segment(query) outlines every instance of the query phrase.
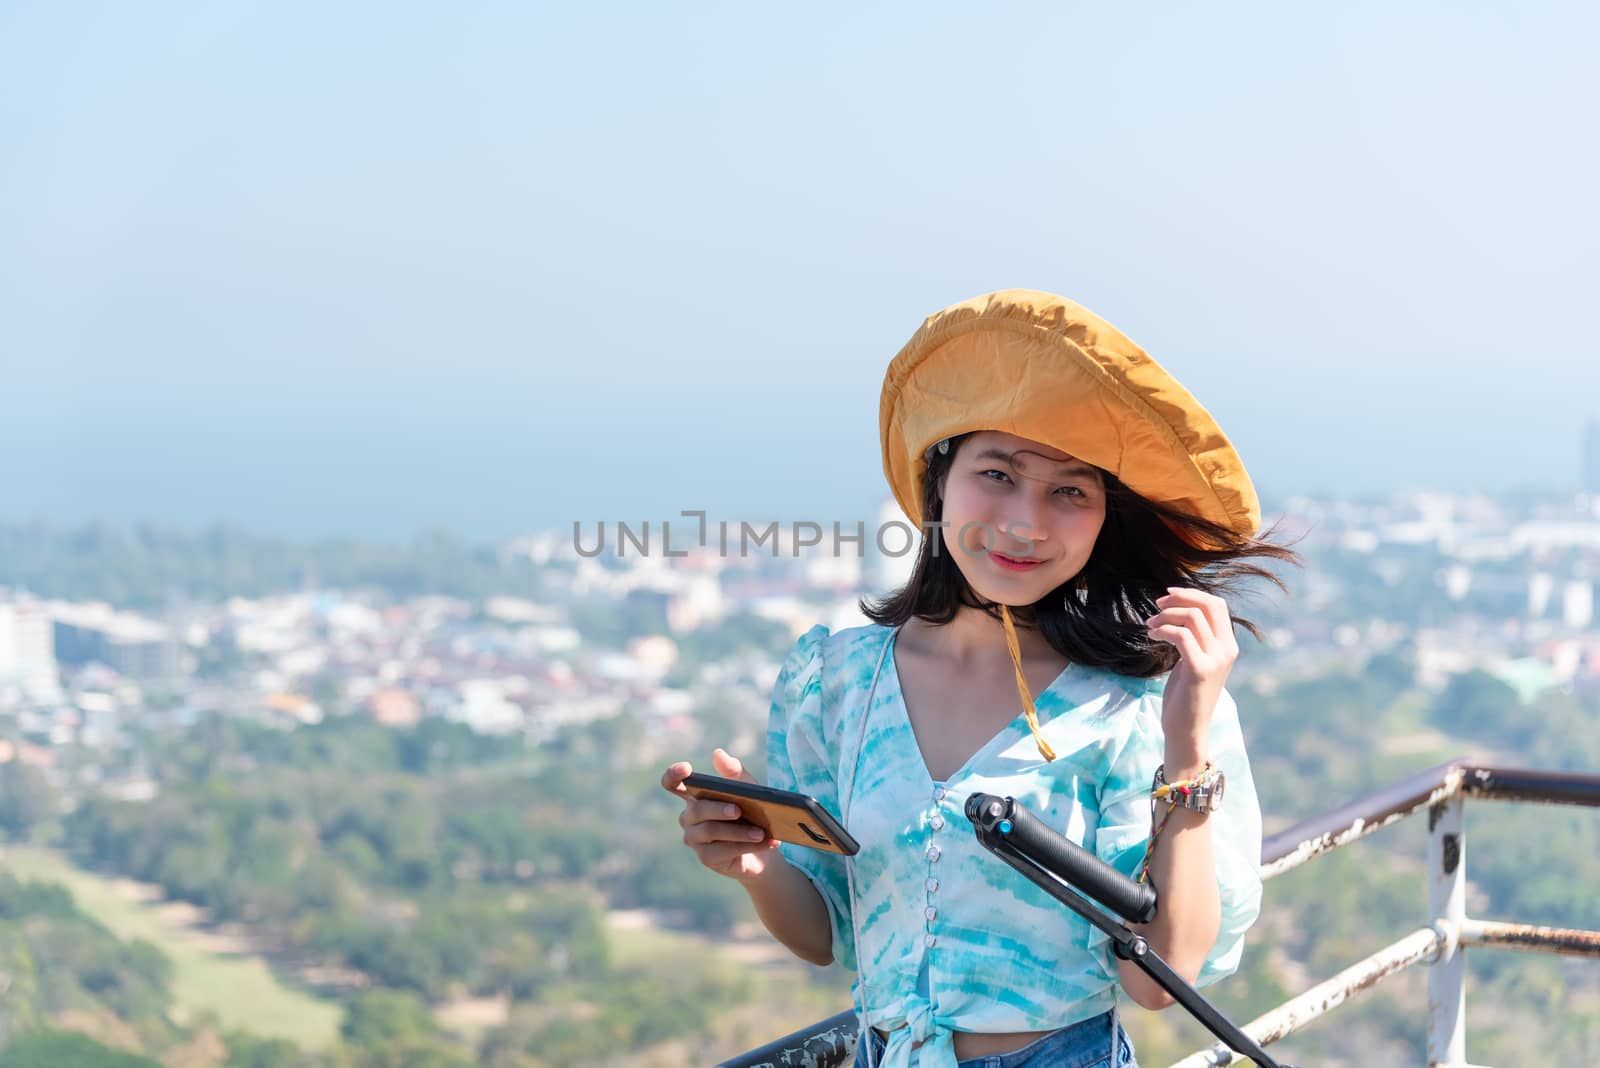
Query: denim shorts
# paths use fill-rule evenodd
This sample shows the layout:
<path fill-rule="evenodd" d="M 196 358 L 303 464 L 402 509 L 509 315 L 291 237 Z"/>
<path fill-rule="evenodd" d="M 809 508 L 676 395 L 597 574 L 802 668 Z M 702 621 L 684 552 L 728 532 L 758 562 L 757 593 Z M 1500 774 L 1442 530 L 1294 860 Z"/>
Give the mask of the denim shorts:
<path fill-rule="evenodd" d="M 958 1062 L 958 1068 L 1138 1068 L 1132 1043 L 1120 1024 L 1116 1022 L 1117 1058 L 1112 1060 L 1112 1040 L 1113 1012 L 1107 1012 L 1050 1033 L 1012 1052 L 966 1059 Z M 872 1044 L 875 1062 L 881 1061 L 885 1047 L 884 1039 L 874 1030 L 868 1029 L 865 1040 L 857 1042 L 853 1068 L 868 1068 L 867 1044 Z"/>

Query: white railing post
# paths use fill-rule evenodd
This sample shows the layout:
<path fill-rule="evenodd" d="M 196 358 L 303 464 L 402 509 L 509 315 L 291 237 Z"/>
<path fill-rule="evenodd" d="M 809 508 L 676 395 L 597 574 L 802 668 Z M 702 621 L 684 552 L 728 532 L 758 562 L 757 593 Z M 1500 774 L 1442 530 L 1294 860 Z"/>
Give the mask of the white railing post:
<path fill-rule="evenodd" d="M 1460 937 L 1465 917 L 1465 850 L 1462 796 L 1458 793 L 1430 806 L 1428 814 L 1429 907 L 1432 920 L 1445 939 L 1429 972 L 1428 1065 L 1432 1068 L 1463 1068 L 1465 1064 L 1465 947 Z"/>

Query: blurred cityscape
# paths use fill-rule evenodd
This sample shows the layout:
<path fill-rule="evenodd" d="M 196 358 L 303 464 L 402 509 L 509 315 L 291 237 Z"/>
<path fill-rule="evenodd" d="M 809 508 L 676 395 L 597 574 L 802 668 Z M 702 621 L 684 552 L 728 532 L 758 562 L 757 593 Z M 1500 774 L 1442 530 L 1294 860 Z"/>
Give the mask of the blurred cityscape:
<path fill-rule="evenodd" d="M 182 728 L 207 715 L 238 717 L 287 728 L 348 714 L 397 728 L 436 718 L 539 743 L 568 725 L 606 719 L 628 708 L 642 715 L 651 738 L 697 745 L 694 710 L 708 693 L 764 707 L 785 643 L 818 621 L 837 629 L 865 623 L 857 599 L 892 589 L 908 573 L 912 555 L 883 553 L 870 535 L 852 543 L 782 527 L 751 552 L 723 554 L 715 544 L 665 552 L 659 524 L 652 545 L 645 524 L 600 524 L 520 538 L 495 547 L 497 558 L 528 563 L 538 596 L 499 593 L 478 600 L 442 595 L 399 597 L 383 589 L 304 588 L 201 602 L 186 594 L 159 611 L 0 587 L 0 708 L 12 716 L 0 755 L 65 777 L 58 750 L 114 754 L 126 745 L 128 726 Z M 1600 560 L 1600 494 L 1503 500 L 1416 493 L 1376 503 L 1292 498 L 1267 520 L 1309 560 L 1306 572 L 1291 574 L 1292 598 L 1268 596 L 1253 617 L 1267 626 L 1265 649 L 1247 649 L 1235 676 L 1264 686 L 1405 647 L 1422 687 L 1440 689 L 1452 675 L 1474 668 L 1496 675 L 1529 701 L 1552 688 L 1600 687 L 1600 633 L 1594 627 Z M 778 635 L 762 657 L 685 656 L 696 635 L 714 633 L 731 622 L 760 621 Z M 136 764 L 77 762 L 63 787 L 92 784 L 130 798 L 152 796 L 159 787 Z M 887 525 L 896 515 L 890 502 L 880 518 Z"/>

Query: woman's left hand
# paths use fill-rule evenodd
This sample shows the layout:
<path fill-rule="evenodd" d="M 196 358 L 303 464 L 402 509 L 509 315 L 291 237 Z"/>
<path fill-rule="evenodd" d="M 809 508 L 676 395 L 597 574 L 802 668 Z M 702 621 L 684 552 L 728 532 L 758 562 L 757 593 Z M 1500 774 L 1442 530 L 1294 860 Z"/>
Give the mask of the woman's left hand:
<path fill-rule="evenodd" d="M 1162 718 L 1169 756 L 1189 754 L 1202 763 L 1207 755 L 1210 723 L 1223 687 L 1239 652 L 1227 604 L 1221 597 L 1192 588 L 1173 587 L 1155 602 L 1160 611 L 1146 621 L 1153 640 L 1169 642 L 1179 650 L 1180 660 L 1172 670 L 1164 690 Z"/>

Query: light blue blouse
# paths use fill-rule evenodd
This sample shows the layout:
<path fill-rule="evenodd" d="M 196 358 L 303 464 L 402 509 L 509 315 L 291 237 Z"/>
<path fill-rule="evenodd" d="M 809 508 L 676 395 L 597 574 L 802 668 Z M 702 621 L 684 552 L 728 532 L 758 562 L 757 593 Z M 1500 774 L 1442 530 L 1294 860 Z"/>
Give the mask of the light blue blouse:
<path fill-rule="evenodd" d="M 1164 683 L 1071 664 L 1034 700 L 1042 733 L 1058 757 L 1044 761 L 1021 713 L 946 780 L 930 778 L 906 714 L 892 651 L 894 630 L 874 624 L 831 633 L 819 624 L 802 636 L 787 656 L 774 687 L 768 731 L 768 784 L 809 794 L 839 817 L 862 847 L 854 863 L 854 918 L 845 858 L 784 843 L 781 854 L 811 880 L 829 907 L 834 958 L 857 973 L 852 996 L 867 1025 L 891 1031 L 884 1066 L 954 1067 L 952 1032 L 1052 1031 L 1113 1008 L 1120 983 L 1108 938 L 978 844 L 962 806 L 975 791 L 1017 798 L 1051 826 L 1133 877 L 1150 833 L 1149 787 L 1164 754 L 1160 699 Z M 1210 819 L 1222 909 L 1220 934 L 1197 979 L 1204 986 L 1237 969 L 1246 931 L 1259 915 L 1261 819 L 1234 701 L 1224 692 L 1213 719 L 1210 756 L 1228 779 L 1224 804 Z"/>

